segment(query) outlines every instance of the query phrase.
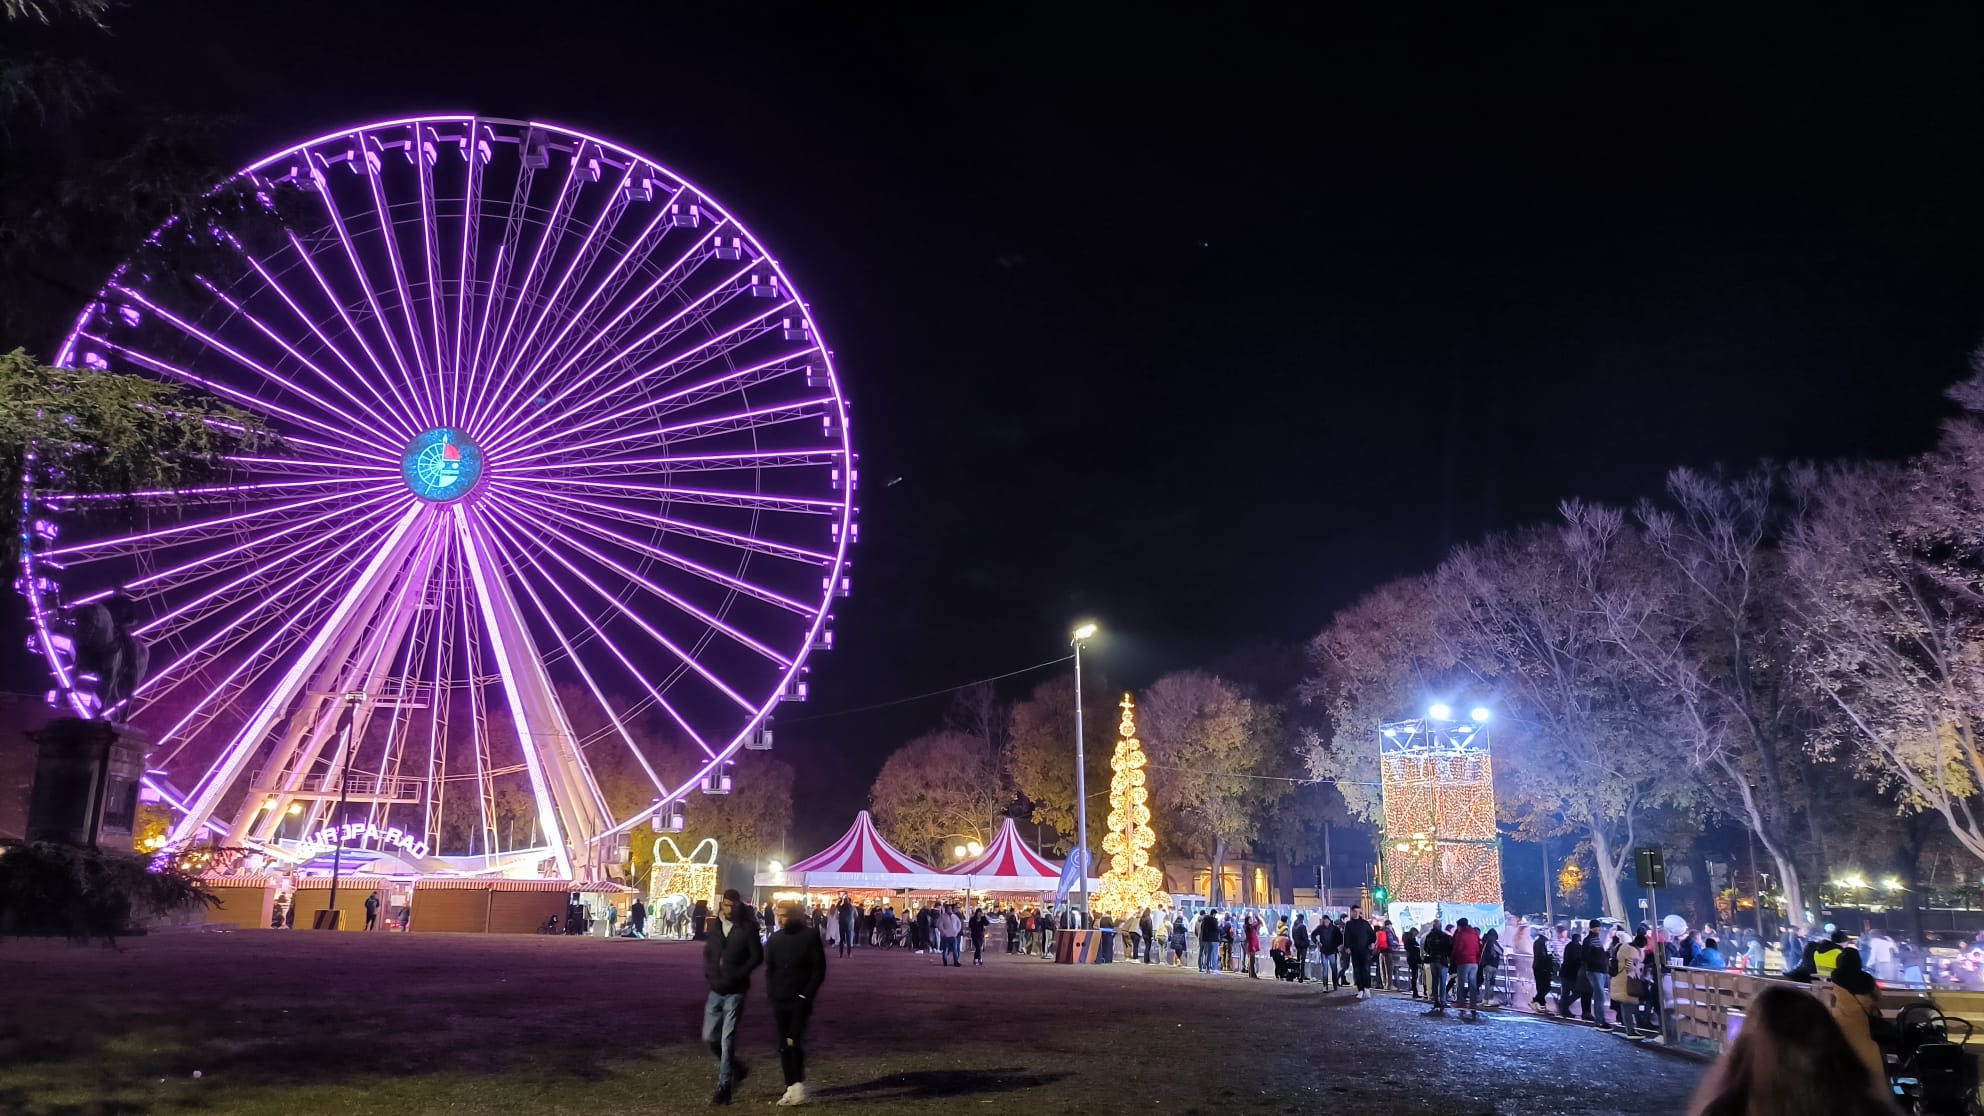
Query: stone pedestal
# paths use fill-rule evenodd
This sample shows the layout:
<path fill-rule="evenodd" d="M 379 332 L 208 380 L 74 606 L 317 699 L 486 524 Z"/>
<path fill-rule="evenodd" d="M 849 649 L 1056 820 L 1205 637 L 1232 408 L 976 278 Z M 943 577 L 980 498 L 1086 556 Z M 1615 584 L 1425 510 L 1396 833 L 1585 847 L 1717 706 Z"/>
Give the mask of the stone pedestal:
<path fill-rule="evenodd" d="M 145 741 L 138 735 L 101 721 L 60 717 L 31 735 L 37 746 L 36 767 L 29 808 L 26 839 L 114 851 L 133 852 L 139 789 L 144 772 Z"/>

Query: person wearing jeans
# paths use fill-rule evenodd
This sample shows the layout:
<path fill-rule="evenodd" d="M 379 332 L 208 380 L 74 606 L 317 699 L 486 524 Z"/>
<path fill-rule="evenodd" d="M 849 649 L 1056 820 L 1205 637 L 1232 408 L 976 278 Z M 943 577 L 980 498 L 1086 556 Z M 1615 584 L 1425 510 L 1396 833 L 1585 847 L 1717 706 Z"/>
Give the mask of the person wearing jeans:
<path fill-rule="evenodd" d="M 1211 973 L 1216 971 L 1220 932 L 1219 924 L 1216 913 L 1209 912 L 1199 918 L 1198 927 L 1199 955 L 1198 970 L 1203 973 Z"/>
<path fill-rule="evenodd" d="M 941 965 L 962 967 L 960 944 L 960 937 L 963 929 L 962 921 L 954 907 L 946 906 L 936 918 L 935 922 L 940 941 Z"/>
<path fill-rule="evenodd" d="M 1448 967 L 1452 957 L 1453 939 L 1435 922 L 1431 924 L 1421 942 L 1421 950 L 1429 972 L 1428 993 L 1433 1005 L 1426 1014 L 1433 1015 L 1444 1015 L 1447 1007 L 1446 991 Z"/>
<path fill-rule="evenodd" d="M 1479 994 L 1477 980 L 1483 949 L 1482 936 L 1465 917 L 1456 921 L 1452 939 L 1452 960 L 1457 976 L 1457 1008 L 1465 1009 L 1463 1018 L 1479 1020 Z"/>
<path fill-rule="evenodd" d="M 707 928 L 704 952 L 705 977 L 710 989 L 706 1005 L 702 1037 L 718 1061 L 718 1086 L 711 1103 L 729 1105 L 734 1088 L 749 1071 L 734 1055 L 735 1036 L 751 974 L 765 959 L 756 916 L 734 889 L 726 892 Z"/>

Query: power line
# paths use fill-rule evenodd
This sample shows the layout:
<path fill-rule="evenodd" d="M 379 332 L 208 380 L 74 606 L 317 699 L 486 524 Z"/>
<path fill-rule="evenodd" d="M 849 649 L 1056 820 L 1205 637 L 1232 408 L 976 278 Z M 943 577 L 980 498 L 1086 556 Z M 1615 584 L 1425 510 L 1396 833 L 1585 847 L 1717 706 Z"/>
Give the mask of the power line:
<path fill-rule="evenodd" d="M 780 727 L 838 717 L 909 703 L 954 692 L 968 686 L 997 681 L 1067 662 L 1074 658 L 1071 654 L 1016 670 L 969 681 L 911 696 L 854 708 L 795 718 L 775 717 L 774 723 Z"/>

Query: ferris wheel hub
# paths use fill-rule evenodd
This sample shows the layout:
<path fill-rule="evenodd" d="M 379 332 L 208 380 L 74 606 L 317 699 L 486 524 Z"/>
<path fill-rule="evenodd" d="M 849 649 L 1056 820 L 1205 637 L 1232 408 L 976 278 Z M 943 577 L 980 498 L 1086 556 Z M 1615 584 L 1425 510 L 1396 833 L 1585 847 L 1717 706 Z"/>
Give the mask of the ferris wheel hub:
<path fill-rule="evenodd" d="M 402 456 L 402 477 L 415 495 L 434 503 L 454 502 L 470 494 L 481 475 L 484 457 L 479 446 L 459 430 L 449 427 L 436 427 L 423 432 L 408 445 Z"/>

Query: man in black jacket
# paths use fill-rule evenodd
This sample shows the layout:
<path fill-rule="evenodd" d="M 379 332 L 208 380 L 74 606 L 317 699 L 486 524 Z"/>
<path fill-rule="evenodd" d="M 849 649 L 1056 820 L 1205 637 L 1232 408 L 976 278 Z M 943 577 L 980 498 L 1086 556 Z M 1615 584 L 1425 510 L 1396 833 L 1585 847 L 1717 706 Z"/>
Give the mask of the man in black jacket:
<path fill-rule="evenodd" d="M 1447 1004 L 1447 979 L 1453 951 L 1453 940 L 1436 919 L 1429 927 L 1420 944 L 1422 955 L 1428 968 L 1428 994 L 1433 1006 L 1424 1014 L 1435 1016 L 1445 1016 Z"/>
<path fill-rule="evenodd" d="M 718 1088 L 712 1097 L 712 1105 L 729 1105 L 734 1086 L 742 1082 L 749 1070 L 734 1054 L 734 1040 L 751 974 L 765 959 L 755 912 L 742 902 L 737 890 L 726 891 L 705 934 L 704 965 L 710 991 L 706 1004 L 702 1036 L 719 1062 Z"/>
<path fill-rule="evenodd" d="M 1357 1000 L 1368 1000 L 1371 975 L 1371 951 L 1375 941 L 1375 933 L 1369 921 L 1364 918 L 1360 909 L 1353 908 L 1343 930 L 1346 945 L 1351 955 L 1354 981 L 1357 989 Z"/>
<path fill-rule="evenodd" d="M 1571 1018 L 1573 1004 L 1582 1004 L 1582 1019 L 1591 1022 L 1591 1003 L 1589 989 L 1583 978 L 1584 956 L 1582 937 L 1575 924 L 1564 941 L 1559 977 L 1560 991 L 1558 1005 L 1560 1018 Z"/>
<path fill-rule="evenodd" d="M 1311 943 L 1310 933 L 1306 921 L 1306 915 L 1296 914 L 1291 935 L 1291 940 L 1294 951 L 1294 980 L 1299 983 L 1306 983 L 1308 979 L 1307 971 L 1308 955 Z"/>
<path fill-rule="evenodd" d="M 781 929 L 770 936 L 764 950 L 767 985 L 778 1038 L 786 1091 L 776 1103 L 779 1107 L 805 1104 L 803 1039 L 806 1025 L 826 972 L 824 949 L 820 934 L 807 923 L 803 906 L 794 903 L 781 906 Z"/>

